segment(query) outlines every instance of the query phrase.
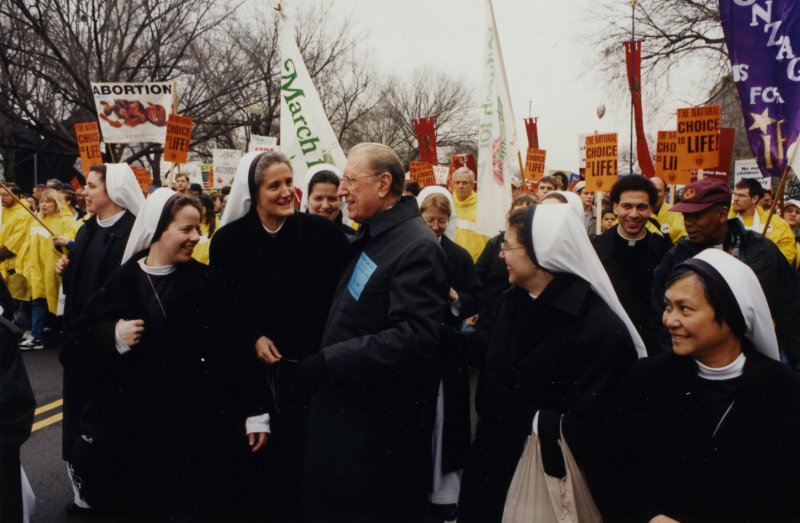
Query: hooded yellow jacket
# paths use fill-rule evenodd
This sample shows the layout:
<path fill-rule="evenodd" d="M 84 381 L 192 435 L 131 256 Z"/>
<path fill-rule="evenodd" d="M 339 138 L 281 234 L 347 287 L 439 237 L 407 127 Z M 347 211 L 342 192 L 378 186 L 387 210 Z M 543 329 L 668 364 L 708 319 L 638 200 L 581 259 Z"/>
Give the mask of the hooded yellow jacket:
<path fill-rule="evenodd" d="M 4 246 L 17 255 L 23 249 L 31 224 L 35 222 L 27 210 L 23 208 L 21 204 L 15 203 L 11 208 L 2 208 L 2 218 L 0 222 L 0 246 Z M 5 281 L 13 298 L 28 301 L 30 297 L 27 284 L 23 275 L 16 270 L 18 263 L 18 256 L 12 256 L 0 262 L 0 273 Z"/>
<path fill-rule="evenodd" d="M 459 200 L 454 194 L 453 198 L 457 220 L 455 236 L 455 243 L 467 250 L 470 254 L 474 262 L 478 259 L 487 241 L 486 237 L 477 232 L 476 228 L 477 218 L 477 193 L 473 192 L 470 196 L 463 200 Z"/>
<path fill-rule="evenodd" d="M 57 310 L 61 278 L 55 271 L 56 262 L 60 259 L 62 253 L 56 250 L 51 234 L 37 222 L 33 222 L 25 243 L 17 257 L 17 268 L 27 280 L 31 299 L 46 298 L 49 312 L 56 314 Z M 67 208 L 66 212 L 49 216 L 39 216 L 45 225 L 54 233 L 68 239 L 74 239 L 73 232 L 74 221 Z"/>
<path fill-rule="evenodd" d="M 796 255 L 795 237 L 789 225 L 779 216 L 773 215 L 770 221 L 769 227 L 765 236 L 775 244 L 786 258 L 790 264 L 794 264 Z M 756 211 L 758 218 L 758 226 L 754 230 L 759 233 L 763 233 L 763 228 L 767 220 L 768 212 L 757 205 Z M 750 228 L 754 226 L 756 215 L 752 216 L 737 215 L 732 208 L 729 214 L 730 218 L 738 217 L 743 223 L 746 228 Z"/>

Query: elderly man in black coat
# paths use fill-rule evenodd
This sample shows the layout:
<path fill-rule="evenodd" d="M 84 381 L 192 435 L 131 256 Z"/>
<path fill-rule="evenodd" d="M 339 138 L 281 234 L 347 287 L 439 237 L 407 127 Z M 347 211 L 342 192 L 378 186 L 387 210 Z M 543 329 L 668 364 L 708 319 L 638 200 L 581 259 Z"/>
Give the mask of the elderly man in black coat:
<path fill-rule="evenodd" d="M 361 226 L 350 247 L 349 258 L 330 311 L 319 354 L 306 359 L 299 368 L 295 397 L 299 400 L 311 397 L 303 505 L 309 521 L 418 521 L 425 510 L 431 467 L 431 434 L 435 406 L 437 381 L 432 362 L 448 289 L 444 255 L 437 239 L 421 218 L 415 200 L 402 197 L 404 173 L 401 162 L 389 147 L 378 144 L 360 144 L 350 151 L 339 192 L 347 204 L 349 216 Z"/>

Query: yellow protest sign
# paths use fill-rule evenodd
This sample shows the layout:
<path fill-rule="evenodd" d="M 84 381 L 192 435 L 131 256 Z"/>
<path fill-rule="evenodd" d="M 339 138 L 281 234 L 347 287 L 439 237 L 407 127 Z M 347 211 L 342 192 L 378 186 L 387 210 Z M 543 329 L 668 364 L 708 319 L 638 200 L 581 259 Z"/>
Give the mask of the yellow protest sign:
<path fill-rule="evenodd" d="M 585 190 L 591 192 L 608 191 L 618 178 L 618 140 L 617 133 L 587 135 L 585 139 L 586 149 L 586 165 L 585 176 L 586 186 Z"/>
<path fill-rule="evenodd" d="M 677 109 L 677 168 L 681 170 L 706 169 L 715 167 L 719 163 L 720 127 L 721 105 L 708 105 L 696 107 Z"/>
<path fill-rule="evenodd" d="M 88 175 L 91 166 L 103 163 L 102 154 L 100 148 L 100 141 L 98 124 L 96 121 L 77 123 L 75 125 L 76 139 L 84 175 Z"/>
<path fill-rule="evenodd" d="M 164 160 L 173 163 L 183 164 L 187 162 L 192 126 L 192 118 L 178 115 L 173 113 L 169 115 L 167 126 L 166 138 L 164 146 Z"/>
<path fill-rule="evenodd" d="M 667 185 L 684 185 L 690 183 L 690 171 L 686 170 L 678 170 L 678 140 L 677 131 L 658 131 L 655 171 L 656 176 L 660 177 Z"/>

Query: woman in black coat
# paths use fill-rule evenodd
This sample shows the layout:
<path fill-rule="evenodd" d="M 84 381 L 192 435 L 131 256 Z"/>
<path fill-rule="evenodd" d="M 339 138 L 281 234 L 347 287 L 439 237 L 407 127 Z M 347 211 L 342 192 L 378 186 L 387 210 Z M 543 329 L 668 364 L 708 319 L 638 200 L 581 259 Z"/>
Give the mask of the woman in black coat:
<path fill-rule="evenodd" d="M 673 340 L 673 353 L 640 361 L 623 380 L 607 421 L 602 448 L 605 458 L 592 489 L 606 521 L 699 522 L 753 522 L 800 521 L 800 395 L 800 376 L 779 362 L 778 346 L 767 303 L 755 274 L 745 265 L 721 250 L 709 249 L 675 267 L 667 286 L 663 321 Z"/>
<path fill-rule="evenodd" d="M 210 270 L 220 289 L 218 299 L 225 307 L 231 349 L 247 362 L 242 376 L 247 398 L 243 413 L 250 427 L 260 427 L 269 434 L 268 440 L 251 440 L 252 450 L 258 454 L 241 456 L 240 465 L 243 478 L 240 490 L 243 496 L 241 517 L 273 521 L 297 521 L 300 516 L 299 500 L 308 406 L 295 402 L 290 396 L 298 363 L 318 351 L 322 333 L 339 276 L 347 241 L 338 224 L 319 216 L 295 212 L 296 195 L 290 161 L 280 153 L 246 154 L 240 164 L 220 229 L 213 238 L 210 249 Z"/>
<path fill-rule="evenodd" d="M 94 294 L 81 317 L 72 323 L 67 334 L 67 346 L 81 345 L 90 349 L 77 352 L 75 356 L 97 371 L 95 393 L 80 417 L 82 442 L 75 452 L 78 459 L 86 457 L 93 466 L 85 471 L 96 486 L 87 500 L 93 507 L 136 520 L 159 520 L 182 516 L 195 521 L 227 511 L 229 473 L 225 471 L 230 444 L 226 404 L 234 362 L 225 354 L 214 324 L 217 311 L 212 302 L 207 269 L 190 257 L 199 239 L 197 228 L 201 211 L 196 200 L 161 188 L 150 195 L 133 226 L 120 269 L 115 270 L 102 288 Z"/>
<path fill-rule="evenodd" d="M 588 451 L 611 396 L 623 374 L 644 351 L 644 347 L 614 293 L 610 282 L 592 248 L 579 217 L 568 204 L 551 204 L 514 210 L 509 217 L 500 254 L 508 268 L 511 287 L 504 295 L 487 345 L 475 336 L 467 348 L 472 362 L 481 369 L 477 400 L 478 422 L 476 436 L 464 470 L 459 506 L 459 522 L 500 522 L 508 489 L 528 436 L 535 430 L 541 442 L 545 470 L 553 477 L 565 476 L 565 468 L 558 444 L 560 424 L 579 466 L 586 468 L 591 456 Z"/>
<path fill-rule="evenodd" d="M 437 405 L 437 414 L 434 430 L 434 464 L 433 485 L 430 500 L 447 521 L 454 519 L 460 484 L 460 475 L 470 442 L 470 404 L 468 367 L 459 346 L 451 347 L 441 342 L 438 359 L 441 380 Z M 455 221 L 454 208 L 449 193 L 441 187 L 426 187 L 418 197 L 422 218 L 438 238 L 446 259 L 450 286 L 448 300 L 443 317 L 443 328 L 459 333 L 465 320 L 477 312 L 479 285 L 473 261 L 468 251 L 453 242 L 446 233 L 451 221 Z"/>

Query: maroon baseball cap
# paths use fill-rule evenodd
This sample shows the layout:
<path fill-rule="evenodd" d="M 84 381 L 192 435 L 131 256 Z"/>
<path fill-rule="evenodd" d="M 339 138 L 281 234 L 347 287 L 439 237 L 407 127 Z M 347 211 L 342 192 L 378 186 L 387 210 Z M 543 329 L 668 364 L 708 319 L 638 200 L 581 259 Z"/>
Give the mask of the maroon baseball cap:
<path fill-rule="evenodd" d="M 704 211 L 714 205 L 722 203 L 730 205 L 732 195 L 732 191 L 725 182 L 711 178 L 705 178 L 688 184 L 684 189 L 680 201 L 669 209 L 670 211 L 686 213 L 695 213 Z"/>

